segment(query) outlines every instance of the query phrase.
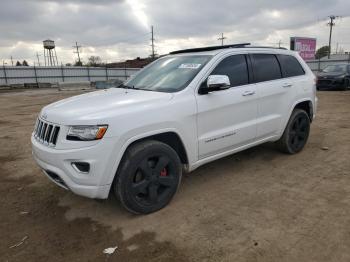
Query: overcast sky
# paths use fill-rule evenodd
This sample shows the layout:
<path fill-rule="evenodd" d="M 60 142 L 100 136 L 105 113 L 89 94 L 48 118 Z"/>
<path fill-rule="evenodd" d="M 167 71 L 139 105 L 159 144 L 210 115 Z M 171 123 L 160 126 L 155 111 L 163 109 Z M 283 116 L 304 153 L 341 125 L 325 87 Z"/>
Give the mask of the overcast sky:
<path fill-rule="evenodd" d="M 267 45 L 276 45 L 281 40 L 283 46 L 289 47 L 289 36 L 297 36 L 316 37 L 318 46 L 328 44 L 329 27 L 327 27 L 327 15 L 338 15 L 342 17 L 337 19 L 332 41 L 334 49 L 337 42 L 344 50 L 350 50 L 350 0 L 244 0 L 137 0 L 0 0 L 0 59 L 10 64 L 10 55 L 16 60 L 26 59 L 32 64 L 35 60 L 35 53 L 43 54 L 42 41 L 49 38 L 56 42 L 58 59 L 60 63 L 74 62 L 76 58 L 72 47 L 77 40 L 82 47 L 82 56 L 85 63 L 90 55 L 99 55 L 105 62 L 118 61 L 139 56 L 144 58 L 150 54 L 150 26 L 154 25 L 157 54 L 164 54 L 177 49 L 221 44 L 217 39 L 223 31 L 226 38 L 224 44 L 246 42 Z"/>

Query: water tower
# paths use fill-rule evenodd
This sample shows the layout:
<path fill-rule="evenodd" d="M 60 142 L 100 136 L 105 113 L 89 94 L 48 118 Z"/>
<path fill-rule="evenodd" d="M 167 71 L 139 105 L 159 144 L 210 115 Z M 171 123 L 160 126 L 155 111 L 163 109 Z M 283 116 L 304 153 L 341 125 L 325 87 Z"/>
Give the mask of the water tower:
<path fill-rule="evenodd" d="M 45 66 L 58 66 L 57 53 L 56 55 L 55 45 L 54 41 L 49 39 L 43 41 L 44 52 Z"/>

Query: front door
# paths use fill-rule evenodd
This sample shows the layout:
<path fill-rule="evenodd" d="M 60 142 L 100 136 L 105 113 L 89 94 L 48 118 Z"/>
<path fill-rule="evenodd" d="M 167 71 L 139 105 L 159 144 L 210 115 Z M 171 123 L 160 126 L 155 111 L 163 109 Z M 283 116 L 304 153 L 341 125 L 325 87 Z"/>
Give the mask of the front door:
<path fill-rule="evenodd" d="M 230 80 L 231 88 L 202 95 L 196 94 L 197 104 L 198 150 L 200 159 L 227 151 L 250 143 L 254 141 L 256 137 L 257 99 L 255 84 L 251 84 L 248 71 L 247 58 L 245 55 L 232 55 L 222 60 L 211 73 L 211 75 L 227 75 Z"/>

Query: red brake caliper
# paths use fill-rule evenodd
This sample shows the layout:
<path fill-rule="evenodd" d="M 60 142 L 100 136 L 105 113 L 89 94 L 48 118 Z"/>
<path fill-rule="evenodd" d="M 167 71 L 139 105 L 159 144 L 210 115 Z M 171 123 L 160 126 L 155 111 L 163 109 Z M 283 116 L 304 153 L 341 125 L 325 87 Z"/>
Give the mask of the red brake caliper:
<path fill-rule="evenodd" d="M 165 177 L 163 176 L 167 176 L 167 171 L 165 167 L 160 173 L 160 176 Z"/>

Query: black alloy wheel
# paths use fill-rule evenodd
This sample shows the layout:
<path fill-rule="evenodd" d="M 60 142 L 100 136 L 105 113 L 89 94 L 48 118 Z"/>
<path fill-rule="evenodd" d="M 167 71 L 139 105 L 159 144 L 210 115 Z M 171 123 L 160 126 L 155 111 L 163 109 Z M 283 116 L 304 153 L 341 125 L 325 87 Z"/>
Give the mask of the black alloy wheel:
<path fill-rule="evenodd" d="M 126 153 L 121 163 L 121 167 L 118 170 L 114 188 L 117 196 L 125 208 L 134 213 L 141 213 L 145 214 L 157 211 L 165 206 L 170 202 L 177 190 L 180 183 L 182 172 L 182 166 L 179 158 L 176 152 L 169 146 L 163 143 L 156 141 L 144 141 L 129 148 Z"/>
<path fill-rule="evenodd" d="M 278 147 L 279 145 L 280 150 L 286 153 L 292 154 L 300 152 L 304 147 L 308 139 L 310 130 L 310 119 L 308 115 L 304 110 L 300 109 L 295 109 L 292 114 L 290 118 L 283 134 L 281 138 L 277 142 Z"/>
<path fill-rule="evenodd" d="M 291 127 L 291 129 L 289 132 L 289 143 L 290 145 L 293 149 L 293 151 L 298 152 L 303 148 L 305 144 L 309 134 L 309 121 L 308 116 L 305 116 L 305 114 L 299 114 L 294 117 Z"/>

